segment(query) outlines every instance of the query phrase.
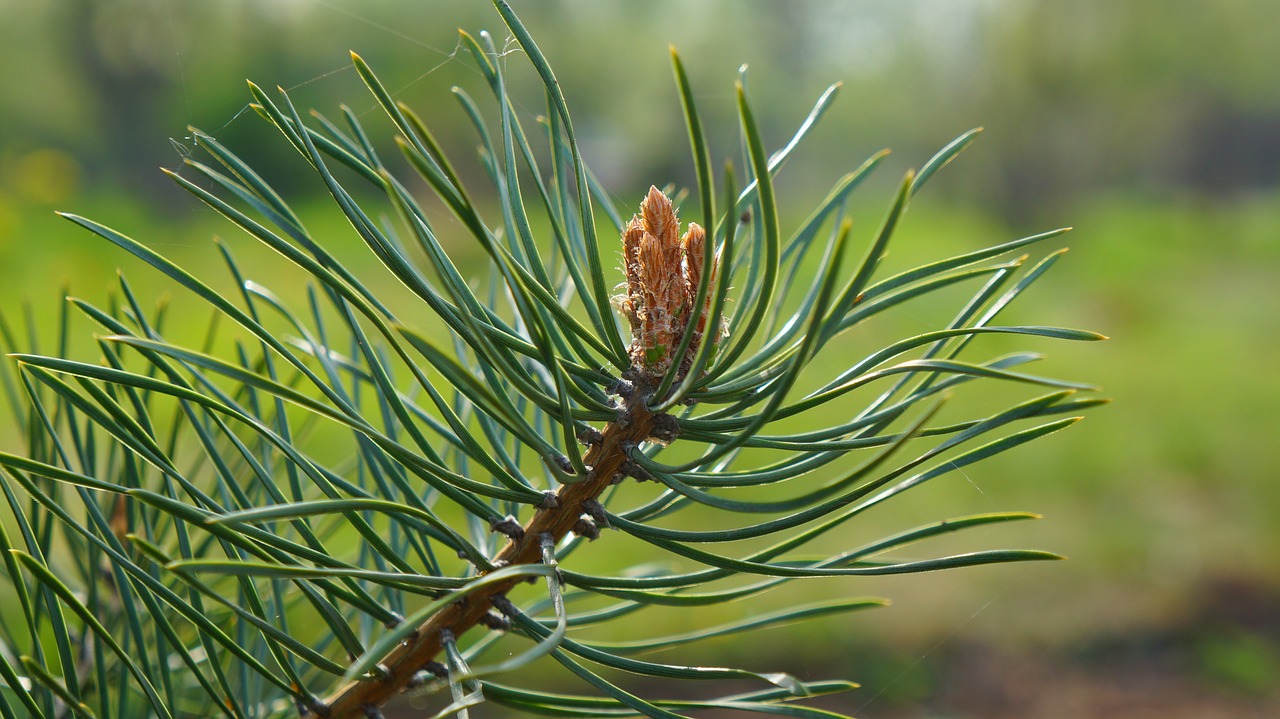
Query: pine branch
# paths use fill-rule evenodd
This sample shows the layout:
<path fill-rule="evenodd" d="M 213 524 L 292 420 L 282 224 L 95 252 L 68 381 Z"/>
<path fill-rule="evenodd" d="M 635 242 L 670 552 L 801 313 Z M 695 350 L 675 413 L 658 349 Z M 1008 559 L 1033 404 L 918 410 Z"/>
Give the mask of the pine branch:
<path fill-rule="evenodd" d="M 393 126 L 404 164 L 388 166 L 358 116 L 344 109 L 345 128 L 314 112 L 311 127 L 283 90 L 275 98 L 251 83 L 255 109 L 317 176 L 358 239 L 411 295 L 407 307 L 349 269 L 328 243 L 338 227 L 315 234 L 265 179 L 215 138 L 192 130 L 212 164 L 190 159 L 176 183 L 299 271 L 312 290 L 306 311 L 291 308 L 219 245 L 239 297 L 223 296 L 204 277 L 117 230 L 74 214 L 64 215 L 172 280 L 238 334 L 215 341 L 216 320 L 199 351 L 164 338 L 163 311 L 151 318 L 124 279 L 107 310 L 73 299 L 53 330 L 65 350 L 74 308 L 97 330 L 99 355 L 87 360 L 40 353 L 34 329 L 23 344 L 0 315 L 0 347 L 15 363 L 0 365 L 0 386 L 28 443 L 22 456 L 0 452 L 0 558 L 5 586 L 24 622 L 0 622 L 0 681 L 21 690 L 17 714 L 0 691 L 0 717 L 191 715 L 375 717 L 389 700 L 432 675 L 448 679 L 450 704 L 436 716 L 467 717 L 466 708 L 484 700 L 538 715 L 620 714 L 678 719 L 673 710 L 720 709 L 813 718 L 839 715 L 787 703 L 854 687 L 849 681 L 801 681 L 784 673 L 639 660 L 630 653 L 884 603 L 866 598 L 802 607 L 667 638 L 644 633 L 614 645 L 582 640 L 576 629 L 661 605 L 692 608 L 734 601 L 802 578 L 893 574 L 1057 557 L 1033 550 L 982 551 L 927 558 L 897 556 L 903 547 L 971 527 L 1035 517 L 1019 512 L 942 519 L 824 557 L 798 553 L 803 546 L 906 491 L 1064 428 L 1103 399 L 1077 395 L 1091 386 L 1027 373 L 1031 351 L 975 360 L 959 356 L 990 335 L 1091 342 L 1096 332 L 994 321 L 1062 255 L 1010 256 L 1062 232 L 1043 233 L 948 257 L 887 277 L 876 276 L 910 201 L 975 135 L 967 132 L 903 179 L 859 263 L 850 263 L 849 197 L 885 156 L 879 152 L 840 180 L 788 236 L 774 176 L 835 100 L 832 85 L 789 141 L 770 153 L 741 80 L 735 96 L 745 177 L 728 164 L 718 188 L 692 86 L 674 49 L 672 59 L 696 174 L 699 220 L 682 230 L 672 198 L 652 186 L 628 223 L 583 161 L 561 88 L 540 50 L 504 1 L 495 6 L 544 84 L 546 146 L 534 148 L 508 91 L 507 64 L 488 33 L 461 36 L 498 106 L 497 132 L 465 91 L 454 94 L 476 129 L 488 194 L 472 194 L 424 121 L 394 97 L 358 55 L 354 67 Z M 593 540 L 608 523 L 631 538 L 695 566 L 685 573 L 654 575 L 610 565 L 598 577 L 574 570 L 570 533 Z M 950 322 L 876 347 L 853 346 L 840 338 L 889 311 L 970 285 L 970 295 Z M 661 679 L 762 681 L 767 688 L 701 701 L 643 699 L 601 677 L 582 662 Z M 982 415 L 937 422 L 942 403 L 974 382 L 1050 389 Z M 589 686 L 594 696 L 556 694 L 480 680 L 519 669 L 548 654 Z M 437 229 L 463 233 L 483 251 L 492 279 L 485 293 L 460 271 Z M 500 636 L 458 643 L 477 626 L 513 630 L 536 645 L 493 666 L 474 663 Z M 657 493 L 634 506 L 603 506 L 602 493 L 625 476 L 656 480 Z M 594 218 L 600 210 L 620 235 L 623 277 L 606 276 Z M 547 580 L 548 598 L 519 608 L 505 597 L 518 583 L 539 577 Z M 565 595 L 608 597 L 610 606 L 570 612 Z M 702 529 L 656 521 L 692 508 Z M 747 500 L 735 492 L 773 484 L 769 501 Z M 485 525 L 509 538 L 495 557 Z M 423 182 L 440 203 L 424 205 L 415 197 Z M 336 436 L 348 437 L 350 452 L 334 452 Z M 629 344 L 610 308 L 629 323 Z M 533 619 L 552 608 L 556 623 Z"/>
<path fill-rule="evenodd" d="M 605 489 L 626 475 L 630 451 L 653 434 L 657 417 L 647 409 L 648 395 L 633 388 L 625 397 L 618 419 L 609 423 L 592 444 L 583 460 L 591 468 L 583 481 L 562 485 L 551 500 L 522 527 L 507 529 L 510 538 L 493 563 L 495 567 L 541 563 L 540 537 L 547 534 L 557 543 L 582 523 L 596 513 L 591 507 Z M 367 709 L 380 707 L 397 694 L 414 685 L 420 672 L 425 671 L 442 651 L 445 636 L 460 637 L 483 621 L 495 607 L 495 601 L 524 579 L 516 578 L 492 586 L 460 600 L 431 618 L 414 633 L 411 641 L 399 645 L 378 664 L 380 675 L 355 681 L 337 690 L 329 700 L 310 708 L 315 715 L 329 719 L 344 719 L 367 716 Z"/>

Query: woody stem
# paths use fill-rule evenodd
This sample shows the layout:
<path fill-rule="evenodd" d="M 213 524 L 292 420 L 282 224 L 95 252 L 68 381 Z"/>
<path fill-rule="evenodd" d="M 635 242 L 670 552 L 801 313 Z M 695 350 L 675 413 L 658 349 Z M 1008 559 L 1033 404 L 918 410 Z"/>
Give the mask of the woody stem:
<path fill-rule="evenodd" d="M 647 410 L 645 394 L 637 391 L 628 396 L 619 418 L 605 426 L 598 443 L 593 444 L 583 459 L 590 471 L 583 481 L 561 486 L 547 508 L 538 510 L 523 527 L 523 535 L 509 541 L 493 563 L 497 566 L 538 563 L 542 561 L 539 537 L 547 533 L 557 542 L 564 538 L 587 510 L 583 506 L 597 499 L 621 472 L 628 457 L 627 450 L 648 438 L 655 429 L 655 416 Z M 458 638 L 483 620 L 493 606 L 493 601 L 524 580 L 516 578 L 488 586 L 445 608 L 423 623 L 410 638 L 389 652 L 379 663 L 382 672 L 380 677 L 358 679 L 340 688 L 324 703 L 310 708 L 313 714 L 330 719 L 361 719 L 411 685 L 413 679 L 443 650 L 443 637 L 449 633 Z"/>

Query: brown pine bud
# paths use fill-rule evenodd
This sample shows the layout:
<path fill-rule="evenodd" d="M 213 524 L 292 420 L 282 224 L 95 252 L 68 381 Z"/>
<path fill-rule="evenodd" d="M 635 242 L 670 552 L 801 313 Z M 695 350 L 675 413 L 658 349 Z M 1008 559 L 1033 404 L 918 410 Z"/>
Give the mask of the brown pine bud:
<path fill-rule="evenodd" d="M 679 221 L 670 199 L 655 186 L 651 186 L 645 198 L 641 204 L 641 213 L 646 231 L 655 237 L 665 246 L 674 249 L 673 254 L 678 254 L 678 247 L 677 242 Z"/>
<path fill-rule="evenodd" d="M 642 286 L 639 258 L 640 247 L 645 233 L 644 225 L 640 217 L 633 217 L 623 232 L 623 247 L 624 269 L 626 280 L 626 294 L 621 297 L 620 308 L 628 320 L 633 330 L 633 340 L 635 336 L 635 329 L 639 324 L 638 307 L 632 298 L 639 297 L 642 291 Z"/>
<path fill-rule="evenodd" d="M 627 291 L 618 304 L 631 325 L 632 341 L 630 352 L 633 368 L 639 376 L 654 379 L 663 375 L 674 362 L 679 364 L 681 373 L 687 370 L 706 330 L 706 315 L 710 302 L 710 291 L 698 312 L 693 312 L 693 303 L 704 269 L 705 230 L 692 222 L 683 237 L 678 236 L 679 220 L 670 199 L 654 186 L 641 203 L 640 213 L 631 220 L 624 230 L 622 238 Z M 691 319 L 696 313 L 697 325 L 686 356 L 677 358 L 673 356 Z M 714 281 L 718 263 L 713 259 L 709 281 Z M 718 342 L 721 333 L 718 328 L 712 341 Z"/>

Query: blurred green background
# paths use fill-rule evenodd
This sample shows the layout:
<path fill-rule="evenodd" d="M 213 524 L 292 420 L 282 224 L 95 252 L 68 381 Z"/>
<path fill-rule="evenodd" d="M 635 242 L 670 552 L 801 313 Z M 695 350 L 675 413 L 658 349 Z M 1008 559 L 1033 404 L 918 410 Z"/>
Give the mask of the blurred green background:
<path fill-rule="evenodd" d="M 837 104 L 781 177 L 784 229 L 800 221 L 835 179 L 884 146 L 894 150 L 879 181 L 860 191 L 864 234 L 870 231 L 898 174 L 970 127 L 985 126 L 984 135 L 913 204 L 896 246 L 894 262 L 938 256 L 1069 224 L 1072 251 L 1012 314 L 1019 322 L 1085 327 L 1112 336 L 1107 344 L 1047 346 L 1056 375 L 1099 383 L 1116 402 L 1071 430 L 975 469 L 922 499 L 921 517 L 1007 509 L 1043 512 L 1047 519 L 993 533 L 992 541 L 1061 551 L 1071 562 L 826 585 L 826 591 L 890 596 L 897 607 L 797 631 L 758 669 L 799 665 L 860 680 L 865 687 L 839 706 L 868 717 L 1136 716 L 1273 717 L 1280 714 L 1280 448 L 1280 282 L 1280 5 L 1268 0 L 1019 1 L 1015 0 L 823 1 L 522 0 L 513 3 L 558 71 L 589 163 L 626 209 L 650 184 L 693 182 L 666 46 L 679 47 L 708 118 L 717 163 L 734 153 L 733 80 L 743 63 L 766 137 L 775 148 L 787 139 L 828 83 L 843 82 Z M 296 104 L 333 114 L 341 101 L 372 117 L 372 105 L 348 63 L 347 50 L 358 50 L 457 154 L 476 144 L 447 88 L 458 83 L 480 94 L 478 77 L 457 49 L 456 28 L 491 29 L 501 47 L 506 30 L 485 1 L 304 0 L 0 0 L 0 302 L 12 318 L 27 300 L 38 322 L 58 310 L 62 283 L 92 300 L 105 296 L 120 265 L 148 293 L 167 286 L 52 214 L 58 208 L 94 217 L 191 264 L 212 256 L 210 237 L 232 232 L 158 173 L 196 149 L 186 126 L 195 125 L 252 159 L 302 208 L 324 206 L 318 184 L 294 171 L 297 162 L 246 108 L 245 78 L 291 89 Z M 719 642 L 697 657 L 703 662 L 743 648 Z M 540 112 L 540 94 L 530 81 L 525 109 Z M 335 221 L 334 243 L 358 243 Z"/>

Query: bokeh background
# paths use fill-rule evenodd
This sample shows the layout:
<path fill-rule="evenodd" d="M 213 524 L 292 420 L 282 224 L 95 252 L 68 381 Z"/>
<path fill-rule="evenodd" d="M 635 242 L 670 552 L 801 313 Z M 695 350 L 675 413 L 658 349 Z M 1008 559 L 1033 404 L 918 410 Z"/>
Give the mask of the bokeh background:
<path fill-rule="evenodd" d="M 798 223 L 834 180 L 883 146 L 893 148 L 887 173 L 859 193 L 870 223 L 882 211 L 895 177 L 965 130 L 984 125 L 985 134 L 911 206 L 894 259 L 927 258 L 1068 224 L 1071 251 L 1017 310 L 1019 322 L 1087 327 L 1112 336 L 1106 344 L 1048 346 L 1057 375 L 1100 383 L 1115 402 L 1073 429 L 976 468 L 925 498 L 922 517 L 1008 509 L 1042 512 L 1045 520 L 999 530 L 998 543 L 1052 549 L 1070 562 L 829 585 L 814 591 L 887 595 L 894 608 L 765 636 L 769 652 L 729 642 L 710 643 L 696 660 L 757 652 L 753 667 L 850 676 L 865 685 L 839 707 L 866 717 L 1280 717 L 1280 280 L 1280 5 L 1269 0 L 1109 0 L 706 1 L 519 0 L 512 2 L 549 56 L 569 100 L 588 161 L 625 208 L 651 184 L 693 182 L 666 46 L 679 47 L 712 130 L 716 162 L 734 154 L 733 80 L 743 63 L 766 137 L 775 148 L 785 141 L 829 83 L 843 82 L 835 107 L 782 175 L 783 225 Z M 476 144 L 448 89 L 458 83 L 481 95 L 479 78 L 457 50 L 457 28 L 490 29 L 501 47 L 507 34 L 487 2 L 426 0 L 0 0 L 0 304 L 9 318 L 28 312 L 37 325 L 58 311 L 64 286 L 95 301 L 107 295 L 120 265 L 145 293 L 173 289 L 52 214 L 60 208 L 99 219 L 192 264 L 210 257 L 210 237 L 231 232 L 158 173 L 197 149 L 186 127 L 195 124 L 266 169 L 298 165 L 247 108 L 246 78 L 291 89 L 296 103 L 333 113 L 341 101 L 372 117 L 372 105 L 346 59 L 349 48 L 360 52 L 400 97 L 426 115 L 444 145 L 465 150 Z M 272 177 L 297 205 L 333 219 L 313 179 L 282 169 Z M 358 244 L 335 219 L 333 242 Z M 540 111 L 539 93 L 531 81 L 526 109 Z M 0 424 L 0 446 L 16 446 L 11 428 Z"/>

